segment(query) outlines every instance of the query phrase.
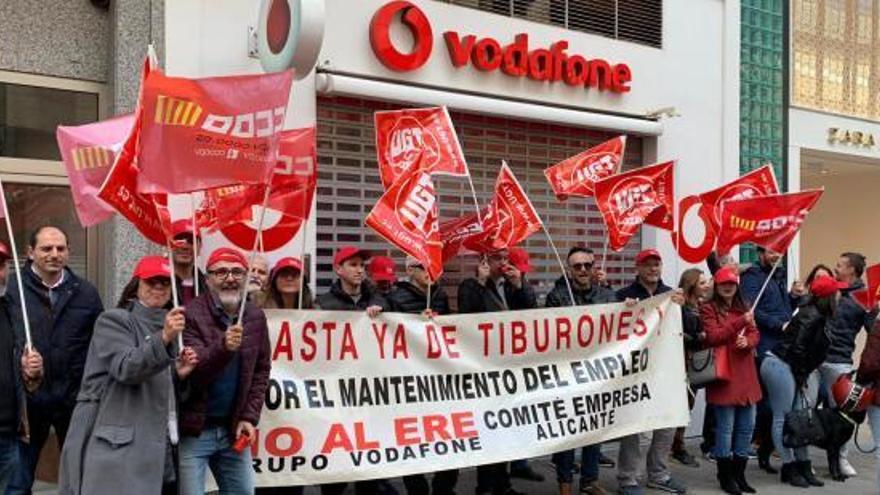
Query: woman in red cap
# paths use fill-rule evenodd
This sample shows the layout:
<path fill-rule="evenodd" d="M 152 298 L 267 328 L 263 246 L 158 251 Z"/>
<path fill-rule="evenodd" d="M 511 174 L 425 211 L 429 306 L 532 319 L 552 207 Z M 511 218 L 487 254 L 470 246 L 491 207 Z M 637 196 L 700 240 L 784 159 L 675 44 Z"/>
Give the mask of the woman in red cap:
<path fill-rule="evenodd" d="M 754 351 L 760 339 L 759 333 L 755 325 L 754 316 L 740 292 L 738 272 L 733 268 L 726 266 L 715 273 L 714 294 L 709 302 L 701 306 L 700 313 L 704 334 L 703 345 L 713 347 L 717 357 L 721 352 L 726 357 L 731 377 L 713 382 L 706 386 L 706 400 L 712 407 L 715 417 L 715 441 L 714 454 L 717 464 L 717 478 L 724 492 L 736 495 L 756 492 L 745 480 L 745 472 L 755 424 L 755 406 L 761 398 L 761 391 L 754 359 Z"/>
<path fill-rule="evenodd" d="M 270 273 L 269 284 L 269 292 L 264 309 L 299 309 L 300 291 L 302 289 L 302 309 L 314 309 L 312 296 L 308 284 L 308 280 L 303 276 L 303 263 L 296 257 L 287 257 L 279 260 L 275 265 Z"/>
<path fill-rule="evenodd" d="M 175 382 L 186 378 L 199 361 L 191 348 L 184 348 L 181 353 L 176 342 L 185 325 L 183 308 L 169 310 L 171 291 L 170 265 L 165 257 L 147 256 L 140 260 L 117 308 L 106 311 L 97 320 L 87 359 L 82 383 L 61 458 L 59 494 L 92 494 L 109 493 L 145 494 L 176 493 L 176 477 L 172 452 L 178 441 Z"/>
<path fill-rule="evenodd" d="M 762 363 L 760 373 L 766 388 L 773 415 L 772 426 L 772 435 L 776 450 L 783 460 L 781 481 L 798 487 L 825 486 L 814 476 L 807 447 L 793 449 L 785 447 L 782 440 L 785 415 L 794 409 L 814 406 L 818 390 L 818 381 L 813 373 L 824 361 L 831 341 L 825 325 L 833 319 L 840 295 L 839 290 L 848 285 L 826 275 L 819 275 L 809 285 L 809 293 L 784 331 L 780 342 L 770 350 Z"/>

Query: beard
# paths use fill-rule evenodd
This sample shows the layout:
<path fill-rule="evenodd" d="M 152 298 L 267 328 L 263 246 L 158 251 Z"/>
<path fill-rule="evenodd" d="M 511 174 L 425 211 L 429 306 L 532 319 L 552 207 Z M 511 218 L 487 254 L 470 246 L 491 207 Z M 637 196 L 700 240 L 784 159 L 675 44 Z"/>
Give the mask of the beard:
<path fill-rule="evenodd" d="M 217 296 L 222 306 L 228 310 L 237 310 L 241 302 L 241 292 L 237 289 L 222 289 L 218 292 Z"/>

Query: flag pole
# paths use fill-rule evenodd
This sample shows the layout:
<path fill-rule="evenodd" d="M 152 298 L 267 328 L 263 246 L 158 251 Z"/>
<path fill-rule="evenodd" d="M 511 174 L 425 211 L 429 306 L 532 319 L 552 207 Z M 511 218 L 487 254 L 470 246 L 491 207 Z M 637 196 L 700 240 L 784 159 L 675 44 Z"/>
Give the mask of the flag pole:
<path fill-rule="evenodd" d="M 196 210 L 194 193 L 190 193 L 192 217 L 193 239 L 193 275 L 194 291 L 195 297 L 199 297 L 200 293 L 199 284 L 199 253 L 198 244 L 199 230 L 196 223 Z"/>
<path fill-rule="evenodd" d="M 254 262 L 257 250 L 259 240 L 262 235 L 263 224 L 266 211 L 271 190 L 271 186 L 268 184 L 265 191 L 259 218 L 257 230 L 252 249 L 249 256 L 248 265 L 246 268 L 246 274 L 241 296 L 241 303 L 238 315 L 237 323 L 242 324 L 245 309 L 247 301 L 247 290 L 251 277 L 251 272 L 250 268 Z"/>
<path fill-rule="evenodd" d="M 303 310 L 303 304 L 305 285 L 306 287 L 305 280 L 306 269 L 305 258 L 307 242 L 307 237 L 308 217 L 303 219 L 301 234 L 302 232 L 302 245 L 301 256 L 302 268 L 303 268 L 300 279 L 300 285 L 297 309 Z M 308 211 L 306 208 L 304 211 Z M 311 264 L 309 263 L 309 269 Z"/>
<path fill-rule="evenodd" d="M 5 194 L 5 188 L 0 180 L 0 196 L 2 196 L 4 217 L 11 250 L 13 258 L 14 267 L 17 279 L 18 294 L 21 306 L 27 349 L 33 349 L 29 319 L 24 294 L 23 283 L 17 250 L 14 238 L 11 220 Z"/>
<path fill-rule="evenodd" d="M 608 255 L 608 251 L 609 239 L 607 230 L 606 228 L 606 233 L 604 241 L 603 252 L 602 263 L 601 268 L 602 272 L 605 272 L 606 267 L 606 263 Z M 607 272 L 606 275 L 607 277 Z"/>
<path fill-rule="evenodd" d="M 432 281 L 429 275 L 428 281 L 429 279 L 429 283 L 427 289 L 427 296 L 426 311 L 430 311 L 431 309 L 431 289 Z"/>
<path fill-rule="evenodd" d="M 552 239 L 543 222 L 541 222 L 542 229 L 547 237 L 552 250 L 562 271 L 562 274 L 564 279 L 573 305 L 575 306 L 576 302 L 566 269 L 563 263 L 560 255 Z"/>
<path fill-rule="evenodd" d="M 171 287 L 173 307 L 175 309 L 180 308 L 179 301 L 178 291 L 177 289 L 172 245 L 170 241 L 168 243 L 168 257 L 171 270 L 170 269 L 171 279 Z M 177 336 L 179 351 L 182 352 L 184 345 L 181 331 Z"/>
<path fill-rule="evenodd" d="M 767 278 L 764 282 L 756 298 L 751 307 L 751 311 L 754 312 L 760 300 L 775 272 L 782 260 L 782 255 L 774 264 Z"/>

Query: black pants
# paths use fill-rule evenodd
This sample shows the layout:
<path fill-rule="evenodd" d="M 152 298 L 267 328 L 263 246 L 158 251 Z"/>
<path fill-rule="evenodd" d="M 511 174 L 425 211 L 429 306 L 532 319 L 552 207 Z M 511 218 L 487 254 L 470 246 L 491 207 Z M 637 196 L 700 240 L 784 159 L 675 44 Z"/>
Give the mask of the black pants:
<path fill-rule="evenodd" d="M 378 480 L 367 480 L 365 481 L 354 482 L 354 486 L 356 495 L 374 495 L 378 493 Z M 341 495 L 345 490 L 349 483 L 345 482 L 343 483 L 337 483 L 321 485 L 321 491 L 322 495 Z"/>
<path fill-rule="evenodd" d="M 6 491 L 6 495 L 30 495 L 36 468 L 43 447 L 48 439 L 50 428 L 54 427 L 60 452 L 67 433 L 73 410 L 69 408 L 47 407 L 43 408 L 31 407 L 28 411 L 28 417 L 30 432 L 30 439 L 29 443 L 20 442 L 20 465 L 14 474 Z"/>
<path fill-rule="evenodd" d="M 261 488 L 257 488 L 255 491 L 255 495 L 302 495 L 304 490 L 304 486 L 296 486 L 294 487 L 283 487 Z"/>
<path fill-rule="evenodd" d="M 477 467 L 477 493 L 504 494 L 511 486 L 508 468 L 508 463 L 499 463 L 495 464 L 482 465 Z"/>
<path fill-rule="evenodd" d="M 459 470 L 453 469 L 434 473 L 430 491 L 426 474 L 420 474 L 405 476 L 403 480 L 408 495 L 426 495 L 430 493 L 434 495 L 453 495 L 458 478 Z"/>

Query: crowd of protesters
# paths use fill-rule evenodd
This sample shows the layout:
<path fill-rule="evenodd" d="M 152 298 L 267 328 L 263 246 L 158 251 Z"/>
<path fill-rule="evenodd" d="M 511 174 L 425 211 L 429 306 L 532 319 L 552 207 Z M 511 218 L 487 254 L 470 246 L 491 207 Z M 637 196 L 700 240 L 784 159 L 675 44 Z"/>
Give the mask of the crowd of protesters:
<path fill-rule="evenodd" d="M 162 256 L 145 256 L 138 263 L 115 308 L 105 310 L 95 288 L 70 270 L 67 236 L 59 227 L 43 226 L 32 233 L 20 281 L 9 275 L 9 249 L 0 243 L 0 350 L 12 359 L 0 371 L 0 489 L 9 494 L 30 494 L 41 452 L 53 428 L 61 451 L 59 494 L 202 494 L 209 468 L 223 495 L 255 493 L 250 448 L 268 387 L 271 359 L 265 309 L 363 310 L 371 316 L 390 311 L 432 316 L 452 313 L 453 304 L 445 290 L 432 282 L 420 261 L 409 256 L 403 261 L 406 277 L 398 281 L 395 261 L 347 246 L 334 253 L 333 266 L 337 277 L 327 292 L 313 298 L 302 260 L 285 256 L 272 266 L 260 255 L 250 262 L 236 249 L 220 248 L 208 254 L 204 273 L 197 270 L 192 227 L 184 220 L 174 224 L 173 266 Z M 633 283 L 614 291 L 588 247 L 573 247 L 566 258 L 567 270 L 545 297 L 545 308 L 637 301 L 668 292 L 681 307 L 685 359 L 705 349 L 724 354 L 730 376 L 705 383 L 704 458 L 715 462 L 720 489 L 729 494 L 756 493 L 747 480 L 748 460 L 757 455 L 760 468 L 780 475 L 780 482 L 799 487 L 822 486 L 805 447 L 787 448 L 782 439 L 786 414 L 821 403 L 835 408 L 834 382 L 852 372 L 858 333 L 870 332 L 855 380 L 868 387 L 880 380 L 880 332 L 871 332 L 877 312 L 856 304 L 850 293 L 864 287 L 865 256 L 844 252 L 833 269 L 818 265 L 804 282 L 787 286 L 778 253 L 760 249 L 757 264 L 741 266 L 729 258 L 710 258 L 708 273 L 697 267 L 683 271 L 677 290 L 661 281 L 661 253 L 649 248 L 636 255 Z M 461 314 L 538 308 L 539 300 L 527 275 L 532 269 L 526 250 L 514 248 L 481 255 L 471 277 L 458 285 L 456 307 Z M 684 446 L 684 429 L 664 429 L 621 438 L 617 464 L 618 492 L 627 495 L 643 494 L 642 485 L 669 493 L 685 494 L 688 488 L 669 471 L 669 458 L 691 467 L 701 464 Z M 599 482 L 599 467 L 615 467 L 596 444 L 577 449 L 553 454 L 559 493 L 607 494 Z M 543 481 L 527 460 L 477 466 L 477 493 L 516 495 L 510 478 Z M 408 494 L 454 495 L 459 475 L 458 469 L 406 476 L 402 482 Z M 833 480 L 855 476 L 846 446 L 828 457 Z M 397 493 L 388 479 L 353 482 L 357 494 Z M 866 413 L 876 441 L 880 441 L 880 393 Z M 18 283 L 22 284 L 33 343 L 26 346 Z M 262 494 L 302 493 L 301 487 L 257 489 Z M 321 485 L 323 494 L 341 494 L 349 483 Z M 783 462 L 778 469 L 771 464 L 773 451 Z M 688 407 L 694 406 L 693 386 Z"/>

